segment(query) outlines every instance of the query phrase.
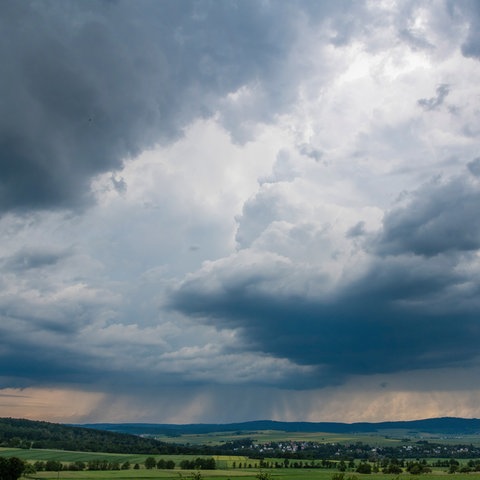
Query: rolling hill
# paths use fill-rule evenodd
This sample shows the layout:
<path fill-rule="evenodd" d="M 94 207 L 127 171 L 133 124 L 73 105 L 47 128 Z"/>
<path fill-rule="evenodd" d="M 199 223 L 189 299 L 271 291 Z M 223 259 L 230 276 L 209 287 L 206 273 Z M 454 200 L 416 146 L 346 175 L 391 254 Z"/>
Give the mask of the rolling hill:
<path fill-rule="evenodd" d="M 72 450 L 92 452 L 121 453 L 145 453 L 149 454 L 168 453 L 181 453 L 182 447 L 172 445 L 152 439 L 126 433 L 107 431 L 77 426 L 71 426 L 47 422 L 22 419 L 6 418 L 0 418 L 0 446 L 9 447 Z"/>
<path fill-rule="evenodd" d="M 449 417 L 407 421 L 395 421 L 375 423 L 355 423 L 319 422 L 282 422 L 266 420 L 224 424 L 166 424 L 130 423 L 112 424 L 108 423 L 86 424 L 81 426 L 105 431 L 127 433 L 137 435 L 167 435 L 176 436 L 184 434 L 202 434 L 220 432 L 249 431 L 267 430 L 291 432 L 358 433 L 379 433 L 390 430 L 400 430 L 420 432 L 433 434 L 458 435 L 470 435 L 480 433 L 480 419 L 469 419 Z"/>

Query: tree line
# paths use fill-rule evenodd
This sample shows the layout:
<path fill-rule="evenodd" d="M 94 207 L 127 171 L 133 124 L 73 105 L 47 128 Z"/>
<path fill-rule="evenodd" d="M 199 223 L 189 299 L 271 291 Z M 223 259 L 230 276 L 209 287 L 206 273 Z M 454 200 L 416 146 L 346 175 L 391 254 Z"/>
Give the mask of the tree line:
<path fill-rule="evenodd" d="M 48 422 L 8 418 L 0 418 L 0 447 L 17 448 L 57 449 L 77 451 L 128 454 L 205 454 L 210 455 L 214 454 L 210 448 L 202 446 L 187 446 L 172 444 L 149 438 L 129 434 L 98 430 L 88 428 L 57 424 Z"/>

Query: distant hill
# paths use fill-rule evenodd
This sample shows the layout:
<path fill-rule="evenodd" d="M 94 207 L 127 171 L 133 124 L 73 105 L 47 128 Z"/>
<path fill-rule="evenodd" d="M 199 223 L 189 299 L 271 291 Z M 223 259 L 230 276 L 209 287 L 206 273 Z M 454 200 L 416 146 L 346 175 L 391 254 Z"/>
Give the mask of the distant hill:
<path fill-rule="evenodd" d="M 184 434 L 202 434 L 218 432 L 250 431 L 269 430 L 291 432 L 301 432 L 350 433 L 380 433 L 387 430 L 403 430 L 434 434 L 456 435 L 480 434 L 480 420 L 448 417 L 419 420 L 372 423 L 363 422 L 359 423 L 317 422 L 281 422 L 266 420 L 224 424 L 187 424 L 183 425 L 175 424 L 125 423 L 118 424 L 102 423 L 82 425 L 85 427 L 107 431 L 127 433 L 137 435 L 163 435 L 178 436 Z"/>
<path fill-rule="evenodd" d="M 127 433 L 115 432 L 77 426 L 70 426 L 48 422 L 9 418 L 0 418 L 0 446 L 7 447 L 55 449 L 95 452 L 152 454 L 165 453 L 183 453 L 184 447 L 172 445 L 149 438 L 143 438 L 137 435 L 132 435 Z"/>
<path fill-rule="evenodd" d="M 0 418 L 0 447 L 43 448 L 93 452 L 148 454 L 216 454 L 219 447 L 211 447 L 199 445 L 181 445 L 159 441 L 147 436 L 152 435 L 164 435 L 175 437 L 185 434 L 202 434 L 220 432 L 253 432 L 261 430 L 274 430 L 286 432 L 316 432 L 348 434 L 363 433 L 374 433 L 386 435 L 393 430 L 409 435 L 417 433 L 427 433 L 437 435 L 467 435 L 480 434 L 480 419 L 441 418 L 411 421 L 371 423 L 295 422 L 258 421 L 224 424 L 192 424 L 186 425 L 164 424 L 144 424 L 140 423 L 67 425 L 22 419 Z"/>

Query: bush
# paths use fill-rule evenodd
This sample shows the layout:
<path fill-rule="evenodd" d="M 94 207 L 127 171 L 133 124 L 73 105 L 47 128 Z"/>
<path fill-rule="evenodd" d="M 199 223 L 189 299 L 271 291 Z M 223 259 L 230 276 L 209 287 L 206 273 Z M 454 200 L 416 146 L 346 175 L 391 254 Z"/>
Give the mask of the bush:
<path fill-rule="evenodd" d="M 156 460 L 152 457 L 148 457 L 145 461 L 145 468 L 150 469 L 154 468 L 158 465 L 157 464 Z"/>
<path fill-rule="evenodd" d="M 25 463 L 20 459 L 16 457 L 12 457 L 8 458 L 0 457 L 0 479 L 5 480 L 17 480 L 21 476 L 25 469 Z"/>
<path fill-rule="evenodd" d="M 257 473 L 256 478 L 259 480 L 271 480 L 272 478 L 270 473 L 259 471 L 261 472 Z"/>
<path fill-rule="evenodd" d="M 372 472 L 372 468 L 370 464 L 368 463 L 363 462 L 359 464 L 356 470 L 357 473 L 366 474 L 371 474 Z"/>
<path fill-rule="evenodd" d="M 45 471 L 61 471 L 63 467 L 62 466 L 61 462 L 53 460 L 48 460 L 45 464 Z"/>

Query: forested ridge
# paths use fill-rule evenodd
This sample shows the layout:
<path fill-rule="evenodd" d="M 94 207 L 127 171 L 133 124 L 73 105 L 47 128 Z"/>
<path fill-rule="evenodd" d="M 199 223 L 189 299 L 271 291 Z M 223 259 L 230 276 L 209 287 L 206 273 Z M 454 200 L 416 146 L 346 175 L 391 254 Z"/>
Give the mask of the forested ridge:
<path fill-rule="evenodd" d="M 250 431 L 267 430 L 290 432 L 358 433 L 377 433 L 387 430 L 400 430 L 438 434 L 480 434 L 480 419 L 471 419 L 447 417 L 407 421 L 396 421 L 372 423 L 367 422 L 355 423 L 325 422 L 284 422 L 265 420 L 223 424 L 162 424 L 140 423 L 122 423 L 116 424 L 110 423 L 85 424 L 81 426 L 102 430 L 136 434 L 177 436 L 184 434 L 202 434 L 218 432 Z"/>
<path fill-rule="evenodd" d="M 188 448 L 177 445 L 173 445 L 153 439 L 128 434 L 104 431 L 82 427 L 70 426 L 48 422 L 9 418 L 0 418 L 0 446 L 8 447 L 73 450 L 78 451 L 116 453 L 168 454 L 181 453 L 190 453 Z"/>
<path fill-rule="evenodd" d="M 76 451 L 136 454 L 194 454 L 198 455 L 235 454 L 241 453 L 255 458 L 263 458 L 271 456 L 290 458 L 307 459 L 351 458 L 370 459 L 374 456 L 405 458 L 476 458 L 480 457 L 480 447 L 472 445 L 445 445 L 424 441 L 412 441 L 394 446 L 373 447 L 367 444 L 354 441 L 350 444 L 294 441 L 259 443 L 251 438 L 244 438 L 223 443 L 214 447 L 203 445 L 194 445 L 164 442 L 150 437 L 103 430 L 91 428 L 24 419 L 0 418 L 0 447 L 71 450 Z M 429 421 L 420 421 L 421 428 L 439 431 L 442 427 L 448 431 L 472 431 L 478 427 L 478 420 L 450 419 L 433 419 Z M 369 428 L 375 427 L 377 431 L 386 424 L 369 424 Z M 247 422 L 250 428 L 256 423 L 260 423 L 263 428 L 267 422 Z M 302 424 L 303 427 L 313 428 L 313 424 Z M 349 425 L 353 429 L 358 429 L 358 425 Z M 136 423 L 136 428 L 142 429 L 142 425 Z M 205 430 L 213 427 L 202 425 Z M 196 426 L 184 426 L 189 430 Z M 215 424 L 214 429 L 223 428 Z M 413 427 L 410 423 L 402 426 Z M 238 427 L 243 424 L 234 424 Z M 151 434 L 147 427 L 146 431 Z"/>

